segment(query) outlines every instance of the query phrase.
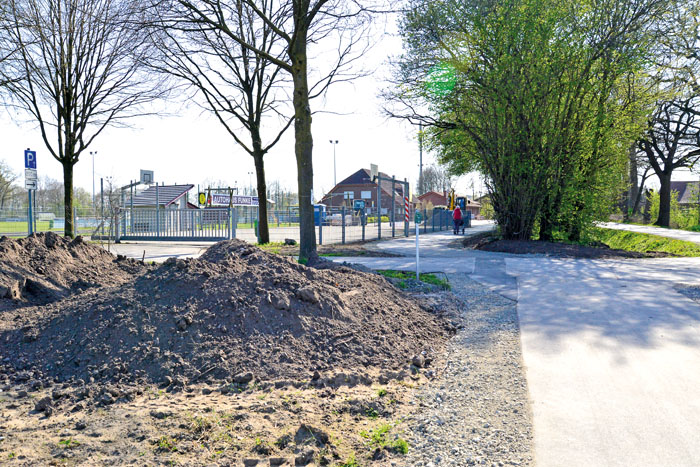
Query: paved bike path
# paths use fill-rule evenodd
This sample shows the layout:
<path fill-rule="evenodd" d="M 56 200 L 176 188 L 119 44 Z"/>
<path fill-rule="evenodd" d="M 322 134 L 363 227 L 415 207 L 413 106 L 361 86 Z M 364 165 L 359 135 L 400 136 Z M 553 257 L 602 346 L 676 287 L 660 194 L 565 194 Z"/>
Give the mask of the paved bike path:
<path fill-rule="evenodd" d="M 517 297 L 524 361 L 533 410 L 536 465 L 541 467 L 576 466 L 700 466 L 700 348 L 700 306 L 674 289 L 677 283 L 700 283 L 700 259 L 602 260 L 554 259 L 535 255 L 513 256 L 453 249 L 445 254 L 448 237 L 444 232 L 425 244 L 422 263 L 436 271 L 440 261 L 467 274 L 491 287 L 502 287 L 505 295 Z M 363 264 L 372 267 L 373 261 L 385 268 L 412 264 L 408 258 L 361 258 Z"/>

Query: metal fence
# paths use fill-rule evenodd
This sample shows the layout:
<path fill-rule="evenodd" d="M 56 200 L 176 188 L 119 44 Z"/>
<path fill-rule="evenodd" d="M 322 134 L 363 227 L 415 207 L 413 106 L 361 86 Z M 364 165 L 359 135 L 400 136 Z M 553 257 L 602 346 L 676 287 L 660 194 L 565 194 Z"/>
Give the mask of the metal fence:
<path fill-rule="evenodd" d="M 258 241 L 258 210 L 254 207 L 233 207 L 235 208 L 187 209 L 166 209 L 144 208 L 122 209 L 114 219 L 107 218 L 103 219 L 91 209 L 74 209 L 76 234 L 90 235 L 94 238 L 107 238 L 136 241 L 143 240 L 216 241 L 232 238 L 237 238 L 254 243 Z M 411 208 L 409 212 L 409 222 L 405 222 L 405 214 L 403 210 L 390 211 L 379 217 L 374 213 L 366 213 L 346 208 L 334 207 L 315 214 L 317 244 L 338 244 L 415 235 L 415 209 Z M 299 240 L 299 215 L 296 207 L 279 210 L 270 210 L 267 215 L 271 242 L 281 242 L 287 239 Z M 27 212 L 23 210 L 0 210 L 0 235 L 15 236 L 25 236 L 29 233 Z M 452 229 L 452 212 L 441 209 L 422 209 L 422 221 L 419 225 L 421 234 Z M 62 234 L 65 226 L 63 210 L 57 212 L 38 209 L 34 221 L 36 232 L 52 231 Z"/>
<path fill-rule="evenodd" d="M 0 235 L 7 236 L 27 236 L 29 231 L 28 213 L 26 209 L 0 209 Z M 34 214 L 33 224 L 35 232 L 45 232 L 52 231 L 58 233 L 64 232 L 65 226 L 65 214 L 63 208 L 55 209 L 43 209 L 39 208 Z M 105 226 L 105 234 L 109 234 L 109 220 L 103 227 L 99 214 L 95 212 L 92 208 L 74 208 L 74 217 L 76 234 L 83 235 L 92 235 L 96 230 L 100 230 Z"/>

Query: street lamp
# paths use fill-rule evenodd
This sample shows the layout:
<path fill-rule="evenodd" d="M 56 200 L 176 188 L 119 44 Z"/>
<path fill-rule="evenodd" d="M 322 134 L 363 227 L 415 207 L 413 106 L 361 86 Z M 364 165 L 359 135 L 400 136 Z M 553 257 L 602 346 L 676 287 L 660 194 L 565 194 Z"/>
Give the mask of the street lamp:
<path fill-rule="evenodd" d="M 95 206 L 95 179 L 94 160 L 95 156 L 97 153 L 97 151 L 90 151 L 89 155 L 90 154 L 92 158 L 92 191 L 93 209 Z"/>
<path fill-rule="evenodd" d="M 339 141 L 337 140 L 329 140 L 329 141 L 333 146 L 334 167 L 334 186 L 338 185 L 337 184 L 336 175 L 336 148 Z"/>
<path fill-rule="evenodd" d="M 247 172 L 247 173 L 249 177 L 249 187 L 250 193 L 249 193 L 252 197 L 252 178 L 253 172 L 249 172 L 251 171 Z"/>

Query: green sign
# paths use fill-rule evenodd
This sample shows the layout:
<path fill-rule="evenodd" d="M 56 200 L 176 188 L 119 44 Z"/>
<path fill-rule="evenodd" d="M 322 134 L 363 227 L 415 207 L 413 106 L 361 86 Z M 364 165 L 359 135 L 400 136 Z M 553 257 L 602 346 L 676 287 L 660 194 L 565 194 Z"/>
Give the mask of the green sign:
<path fill-rule="evenodd" d="M 418 211 L 415 212 L 414 220 L 416 224 L 418 224 L 422 222 L 423 218 L 422 214 Z"/>

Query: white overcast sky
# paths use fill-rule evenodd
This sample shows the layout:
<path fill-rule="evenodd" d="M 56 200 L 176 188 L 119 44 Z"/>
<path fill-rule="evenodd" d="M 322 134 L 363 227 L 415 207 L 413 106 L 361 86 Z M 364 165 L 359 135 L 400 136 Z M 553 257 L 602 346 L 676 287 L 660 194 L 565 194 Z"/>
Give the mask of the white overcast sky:
<path fill-rule="evenodd" d="M 75 185 L 92 191 L 92 159 L 88 151 L 97 151 L 94 171 L 97 191 L 100 177 L 112 176 L 121 185 L 138 178 L 140 169 L 153 170 L 157 182 L 199 184 L 206 180 L 226 182 L 231 185 L 247 186 L 254 170 L 252 158 L 239 148 L 214 117 L 194 106 L 180 110 L 177 105 L 171 112 L 181 112 L 177 116 L 139 118 L 131 121 L 132 128 L 110 128 L 97 138 L 75 167 Z M 416 128 L 404 122 L 386 118 L 382 113 L 382 103 L 379 92 L 388 85 L 385 80 L 390 74 L 388 59 L 401 53 L 401 39 L 394 34 L 377 35 L 378 42 L 362 59 L 364 67 L 375 71 L 368 76 L 349 83 L 338 83 L 331 88 L 326 96 L 312 101 L 314 115 L 312 128 L 314 140 L 314 195 L 318 199 L 333 186 L 333 148 L 329 140 L 337 140 L 337 181 L 341 180 L 362 167 L 369 169 L 371 163 L 378 164 L 381 171 L 400 179 L 407 178 L 414 187 L 418 177 L 419 154 Z M 61 164 L 51 157 L 42 140 L 38 127 L 25 116 L 10 116 L 7 112 L 0 114 L 2 133 L 0 155 L 15 171 L 23 173 L 23 150 L 30 148 L 37 151 L 38 175 L 62 180 Z M 296 164 L 294 154 L 293 128 L 289 129 L 283 140 L 265 157 L 268 182 L 279 180 L 284 187 L 296 192 Z M 471 177 L 461 177 L 457 184 L 458 191 L 471 193 Z M 434 157 L 424 152 L 424 165 L 434 164 Z"/>
<path fill-rule="evenodd" d="M 94 173 L 98 192 L 100 177 L 113 177 L 120 186 L 138 178 L 140 169 L 153 170 L 157 182 L 200 184 L 206 180 L 227 182 L 230 186 L 247 186 L 254 170 L 252 158 L 239 148 L 214 117 L 195 106 L 181 110 L 178 104 L 171 112 L 180 112 L 176 116 L 139 118 L 132 121 L 132 128 L 112 128 L 105 131 L 82 156 L 75 168 L 75 185 L 92 191 L 92 159 L 88 151 L 97 151 Z M 358 79 L 351 83 L 339 83 L 333 86 L 325 97 L 312 101 L 312 109 L 315 113 L 312 128 L 314 140 L 314 195 L 317 200 L 333 186 L 333 147 L 328 140 L 337 140 L 337 181 L 341 180 L 361 168 L 369 168 L 371 163 L 378 164 L 381 171 L 400 179 L 408 178 L 414 188 L 418 177 L 419 154 L 416 128 L 405 122 L 386 118 L 382 113 L 382 101 L 378 93 L 389 85 L 385 80 L 390 74 L 389 58 L 401 54 L 401 40 L 395 33 L 377 36 L 378 43 L 362 59 L 364 67 L 375 70 L 370 76 Z M 25 116 L 12 117 L 6 112 L 0 112 L 0 156 L 17 172 L 23 173 L 23 150 L 30 148 L 37 151 L 38 175 L 62 180 L 61 164 L 51 157 L 42 140 L 37 126 Z M 296 168 L 292 127 L 265 159 L 268 182 L 279 180 L 284 187 L 296 192 Z M 484 188 L 476 175 L 471 174 L 457 179 L 456 188 L 459 193 L 472 195 L 472 180 L 477 193 Z M 424 167 L 434 162 L 434 155 L 424 153 Z M 689 179 L 697 177 L 686 172 L 673 178 Z"/>

